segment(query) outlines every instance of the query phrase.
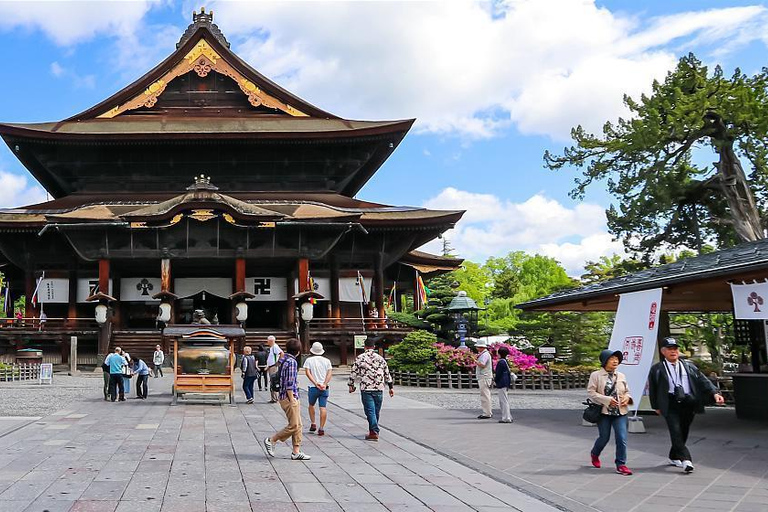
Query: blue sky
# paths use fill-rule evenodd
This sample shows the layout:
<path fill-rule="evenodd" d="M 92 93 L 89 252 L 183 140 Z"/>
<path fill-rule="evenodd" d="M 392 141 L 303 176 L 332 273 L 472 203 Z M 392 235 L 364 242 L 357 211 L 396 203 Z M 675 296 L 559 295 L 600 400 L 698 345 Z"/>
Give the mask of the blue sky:
<path fill-rule="evenodd" d="M 768 11 L 762 3 L 739 1 L 656 1 L 522 0 L 497 2 L 205 2 L 236 52 L 269 77 L 324 109 L 352 119 L 392 119 L 417 117 L 417 125 L 382 169 L 360 193 L 360 198 L 391 204 L 468 209 L 467 217 L 449 237 L 460 255 L 477 260 L 519 249 L 551 255 L 562 261 L 571 274 L 578 274 L 585 260 L 622 250 L 606 231 L 603 210 L 612 201 L 602 189 L 592 189 L 582 204 L 568 198 L 574 174 L 568 171 L 556 173 L 542 169 L 542 152 L 566 146 L 570 127 L 579 123 L 594 130 L 623 113 L 621 94 L 647 91 L 653 78 L 662 78 L 680 56 L 692 51 L 708 64 L 721 64 L 729 74 L 736 65 L 751 73 L 765 65 Z M 116 2 L 0 2 L 0 41 L 4 50 L 4 79 L 0 87 L 0 119 L 6 123 L 60 120 L 93 105 L 147 71 L 171 52 L 199 3 L 160 1 Z M 0 151 L 0 208 L 31 203 L 46 197 L 4 145 Z"/>

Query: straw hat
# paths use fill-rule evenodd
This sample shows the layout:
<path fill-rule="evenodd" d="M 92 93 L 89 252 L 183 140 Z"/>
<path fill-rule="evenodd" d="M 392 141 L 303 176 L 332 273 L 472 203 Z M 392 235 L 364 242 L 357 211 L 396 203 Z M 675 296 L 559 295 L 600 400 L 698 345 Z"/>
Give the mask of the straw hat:
<path fill-rule="evenodd" d="M 311 349 L 310 347 L 310 352 L 314 355 L 321 355 L 325 353 L 322 343 L 318 342 L 313 342 Z"/>

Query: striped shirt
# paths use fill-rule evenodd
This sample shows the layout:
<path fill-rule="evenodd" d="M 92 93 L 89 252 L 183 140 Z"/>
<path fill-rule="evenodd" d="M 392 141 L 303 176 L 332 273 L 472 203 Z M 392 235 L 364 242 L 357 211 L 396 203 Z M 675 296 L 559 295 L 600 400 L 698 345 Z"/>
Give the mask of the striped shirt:
<path fill-rule="evenodd" d="M 280 377 L 280 389 L 278 397 L 280 401 L 288 398 L 288 390 L 291 390 L 295 399 L 299 400 L 299 393 L 297 381 L 298 363 L 296 359 L 293 355 L 285 353 L 279 362 L 282 363 Z"/>

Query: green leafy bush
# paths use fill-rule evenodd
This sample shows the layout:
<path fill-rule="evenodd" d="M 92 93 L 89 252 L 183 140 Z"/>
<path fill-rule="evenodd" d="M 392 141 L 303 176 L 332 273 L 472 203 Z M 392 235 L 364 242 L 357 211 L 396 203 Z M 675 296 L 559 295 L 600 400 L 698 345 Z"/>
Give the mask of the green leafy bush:
<path fill-rule="evenodd" d="M 420 329 L 424 330 L 430 327 L 429 323 L 417 317 L 413 314 L 401 312 L 388 312 L 387 314 L 388 318 L 399 322 L 416 329 Z"/>
<path fill-rule="evenodd" d="M 422 330 L 417 330 L 410 333 L 399 343 L 393 346 L 388 349 L 388 354 L 390 358 L 388 362 L 391 369 L 401 371 L 408 371 L 423 374 L 431 373 L 435 371 L 435 360 L 437 353 L 437 349 L 433 346 L 437 341 L 436 335 L 430 332 Z"/>

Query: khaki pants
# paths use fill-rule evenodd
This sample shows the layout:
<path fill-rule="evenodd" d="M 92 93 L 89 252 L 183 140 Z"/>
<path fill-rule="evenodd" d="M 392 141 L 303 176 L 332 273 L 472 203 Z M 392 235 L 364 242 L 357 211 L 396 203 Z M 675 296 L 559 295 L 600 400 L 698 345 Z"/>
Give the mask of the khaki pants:
<path fill-rule="evenodd" d="M 481 404 L 482 414 L 486 416 L 492 416 L 491 386 L 493 386 L 493 382 L 491 378 L 483 379 L 481 378 L 478 382 L 480 390 L 481 400 Z"/>
<path fill-rule="evenodd" d="M 278 372 L 279 366 L 274 364 L 273 366 L 269 367 L 267 371 L 269 376 L 268 383 L 267 385 L 270 390 L 271 400 L 278 401 L 278 392 L 271 391 L 271 384 L 272 376 Z"/>
<path fill-rule="evenodd" d="M 274 438 L 278 441 L 284 441 L 292 437 L 292 446 L 299 447 L 302 441 L 302 423 L 300 411 L 300 403 L 293 395 L 293 393 L 289 390 L 287 397 L 279 402 L 286 415 L 288 423 L 282 430 L 275 434 Z"/>

